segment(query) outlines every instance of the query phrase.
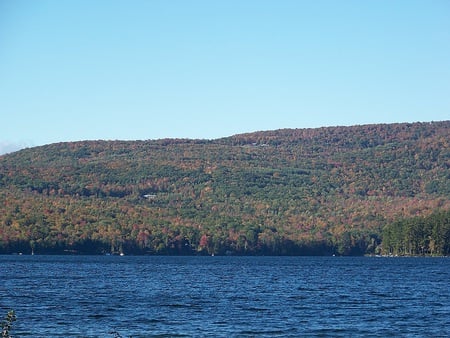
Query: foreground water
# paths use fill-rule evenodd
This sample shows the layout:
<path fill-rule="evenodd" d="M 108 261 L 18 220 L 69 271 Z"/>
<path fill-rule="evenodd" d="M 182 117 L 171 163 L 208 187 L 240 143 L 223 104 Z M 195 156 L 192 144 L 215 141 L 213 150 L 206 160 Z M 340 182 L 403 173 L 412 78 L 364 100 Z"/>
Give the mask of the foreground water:
<path fill-rule="evenodd" d="M 13 337 L 114 337 L 114 331 L 124 337 L 182 336 L 195 337 L 229 337 L 368 336 L 439 337 L 450 336 L 450 259 L 440 258 L 245 257 L 183 257 L 0 256 L 0 307 L 2 317 L 11 308 L 15 310 L 18 320 L 14 324 Z"/>

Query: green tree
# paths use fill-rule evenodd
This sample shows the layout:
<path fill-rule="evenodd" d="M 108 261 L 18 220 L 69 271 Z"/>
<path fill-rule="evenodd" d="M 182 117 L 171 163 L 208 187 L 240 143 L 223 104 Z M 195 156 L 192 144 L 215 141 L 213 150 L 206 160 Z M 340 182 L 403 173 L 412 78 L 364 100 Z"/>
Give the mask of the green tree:
<path fill-rule="evenodd" d="M 6 315 L 1 323 L 2 329 L 2 338 L 11 338 L 10 331 L 11 331 L 13 322 L 16 321 L 16 315 L 14 311 L 15 310 L 10 310 Z"/>

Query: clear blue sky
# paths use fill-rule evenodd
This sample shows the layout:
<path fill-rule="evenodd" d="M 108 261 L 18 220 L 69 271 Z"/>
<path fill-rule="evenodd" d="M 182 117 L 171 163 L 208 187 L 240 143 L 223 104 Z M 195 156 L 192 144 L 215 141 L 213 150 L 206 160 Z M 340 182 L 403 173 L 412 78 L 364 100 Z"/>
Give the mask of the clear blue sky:
<path fill-rule="evenodd" d="M 450 0 L 356 0 L 303 1 L 299 0 L 106 0 L 0 0 L 0 153 L 25 146 L 35 146 L 54 142 L 99 139 L 217 138 L 245 132 L 283 128 L 303 128 L 340 125 L 450 120 Z"/>

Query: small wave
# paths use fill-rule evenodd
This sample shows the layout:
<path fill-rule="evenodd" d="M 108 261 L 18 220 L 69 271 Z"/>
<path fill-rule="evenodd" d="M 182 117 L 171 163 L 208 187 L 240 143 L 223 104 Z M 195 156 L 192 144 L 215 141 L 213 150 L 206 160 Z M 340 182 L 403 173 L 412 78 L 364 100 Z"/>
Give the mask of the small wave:
<path fill-rule="evenodd" d="M 253 337 L 266 336 L 284 336 L 282 337 L 288 336 L 291 334 L 293 334 L 292 330 L 272 329 L 263 330 L 259 329 L 254 329 L 256 330 L 243 330 L 238 333 L 238 336 L 249 336 Z"/>
<path fill-rule="evenodd" d="M 191 308 L 196 307 L 190 304 L 180 303 L 170 303 L 168 304 L 161 305 L 164 307 L 173 308 Z"/>
<path fill-rule="evenodd" d="M 90 314 L 86 317 L 93 319 L 99 319 L 107 317 L 107 315 L 101 314 Z"/>
<path fill-rule="evenodd" d="M 266 312 L 270 311 L 270 309 L 262 307 L 242 307 L 243 310 L 254 312 Z"/>

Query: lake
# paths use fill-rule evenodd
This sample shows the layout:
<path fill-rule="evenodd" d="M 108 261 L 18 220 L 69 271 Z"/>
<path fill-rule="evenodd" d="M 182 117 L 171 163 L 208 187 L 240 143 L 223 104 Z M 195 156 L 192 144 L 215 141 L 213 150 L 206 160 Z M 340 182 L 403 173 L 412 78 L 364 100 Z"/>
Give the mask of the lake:
<path fill-rule="evenodd" d="M 12 333 L 14 337 L 189 337 L 349 337 L 388 337 L 439 337 L 450 336 L 450 258 L 309 257 L 219 257 L 45 256 L 0 256 L 0 307 L 2 318 L 10 308 L 15 310 L 17 317 Z"/>

